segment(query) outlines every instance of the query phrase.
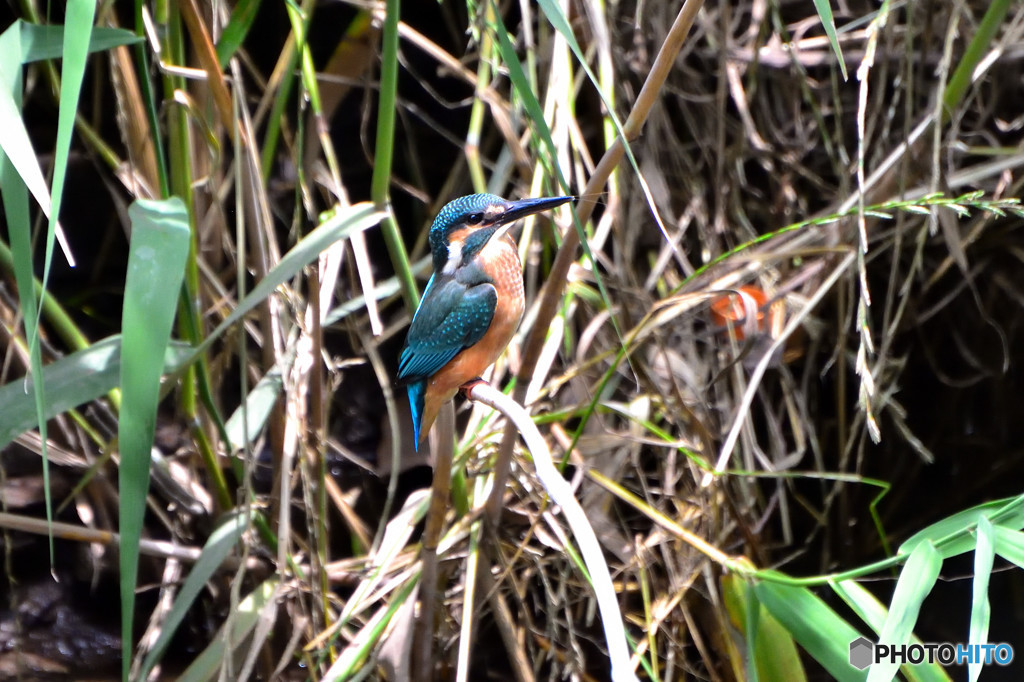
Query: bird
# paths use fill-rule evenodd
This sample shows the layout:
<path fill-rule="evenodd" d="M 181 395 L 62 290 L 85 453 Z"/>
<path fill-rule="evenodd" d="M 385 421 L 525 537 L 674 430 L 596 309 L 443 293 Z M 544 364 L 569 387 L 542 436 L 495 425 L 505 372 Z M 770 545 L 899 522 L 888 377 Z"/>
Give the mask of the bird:
<path fill-rule="evenodd" d="M 534 198 L 511 201 L 492 194 L 474 194 L 455 199 L 444 206 L 434 220 L 429 233 L 433 272 L 413 317 L 399 360 L 398 382 L 407 387 L 413 422 L 414 447 L 417 451 L 421 440 L 429 431 L 442 405 L 453 398 L 461 387 L 475 379 L 496 360 L 512 339 L 525 309 L 522 268 L 516 244 L 508 232 L 515 222 L 524 217 L 560 206 L 573 200 L 573 196 Z"/>

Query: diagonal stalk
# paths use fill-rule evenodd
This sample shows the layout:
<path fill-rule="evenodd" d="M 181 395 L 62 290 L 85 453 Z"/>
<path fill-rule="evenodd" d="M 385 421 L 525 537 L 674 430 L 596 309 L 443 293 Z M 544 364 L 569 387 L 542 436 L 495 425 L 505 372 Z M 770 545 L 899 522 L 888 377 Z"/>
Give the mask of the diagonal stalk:
<path fill-rule="evenodd" d="M 686 0 L 670 30 L 661 48 L 632 110 L 623 127 L 625 143 L 621 137 L 606 151 L 589 180 L 577 208 L 579 223 L 584 224 L 589 220 L 597 201 L 590 198 L 599 194 L 625 153 L 624 144 L 636 140 L 656 100 L 698 12 L 704 0 Z M 527 340 L 513 395 L 516 402 L 523 403 L 544 344 L 545 336 L 558 309 L 570 267 L 576 258 L 576 250 L 579 245 L 579 233 L 575 230 L 568 230 L 560 247 L 540 298 L 536 320 Z M 487 518 L 495 529 L 500 518 L 516 433 L 515 428 L 510 424 L 506 427 L 494 468 L 495 481 L 486 508 Z"/>

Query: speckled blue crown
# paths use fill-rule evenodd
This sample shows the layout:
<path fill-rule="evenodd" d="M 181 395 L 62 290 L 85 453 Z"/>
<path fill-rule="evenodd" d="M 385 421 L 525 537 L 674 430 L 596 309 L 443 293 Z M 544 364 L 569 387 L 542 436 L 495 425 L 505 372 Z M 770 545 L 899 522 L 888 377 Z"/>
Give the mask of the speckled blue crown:
<path fill-rule="evenodd" d="M 489 205 L 506 203 L 504 199 L 492 194 L 481 193 L 461 197 L 451 201 L 443 207 L 433 222 L 431 229 L 431 238 L 436 233 L 442 233 L 457 223 L 460 218 L 471 213 L 484 211 Z"/>
<path fill-rule="evenodd" d="M 464 196 L 451 201 L 443 207 L 433 222 L 429 234 L 429 240 L 435 269 L 442 267 L 448 256 L 448 246 L 449 232 L 462 222 L 464 218 L 474 213 L 484 212 L 487 207 L 496 204 L 505 204 L 507 200 L 492 194 L 483 193 Z"/>

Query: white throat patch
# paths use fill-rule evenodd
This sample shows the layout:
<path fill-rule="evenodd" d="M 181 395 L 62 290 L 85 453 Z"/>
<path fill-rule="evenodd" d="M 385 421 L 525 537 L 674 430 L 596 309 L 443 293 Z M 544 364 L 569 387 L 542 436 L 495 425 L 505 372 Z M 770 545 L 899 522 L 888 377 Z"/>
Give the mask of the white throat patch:
<path fill-rule="evenodd" d="M 462 249 L 463 243 L 458 241 L 448 243 L 448 259 L 442 271 L 442 274 L 450 276 L 455 274 L 455 272 L 461 263 L 462 257 Z"/>

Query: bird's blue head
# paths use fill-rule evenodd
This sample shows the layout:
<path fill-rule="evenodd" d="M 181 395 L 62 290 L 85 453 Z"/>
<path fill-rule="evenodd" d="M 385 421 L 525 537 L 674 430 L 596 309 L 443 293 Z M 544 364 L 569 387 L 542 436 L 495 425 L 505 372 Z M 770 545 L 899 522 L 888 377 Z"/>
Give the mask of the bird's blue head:
<path fill-rule="evenodd" d="M 452 272 L 461 265 L 469 261 L 495 236 L 503 233 L 517 220 L 529 215 L 554 208 L 572 200 L 572 196 L 538 198 L 510 201 L 491 194 L 474 194 L 457 198 L 445 205 L 435 219 L 430 230 L 429 238 L 435 272 Z"/>

